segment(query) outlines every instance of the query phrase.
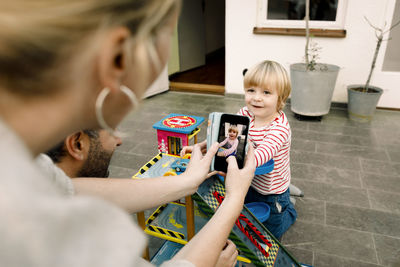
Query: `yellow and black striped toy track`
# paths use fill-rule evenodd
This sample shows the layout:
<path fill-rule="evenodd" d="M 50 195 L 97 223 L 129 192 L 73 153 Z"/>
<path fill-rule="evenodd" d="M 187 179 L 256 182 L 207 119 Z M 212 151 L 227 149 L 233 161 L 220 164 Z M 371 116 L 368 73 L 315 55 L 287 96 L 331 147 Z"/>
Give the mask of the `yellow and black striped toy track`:
<path fill-rule="evenodd" d="M 140 168 L 140 170 L 132 177 L 135 178 L 144 173 L 148 170 L 157 162 L 162 158 L 163 154 L 161 153 L 159 153 L 159 154 L 152 158 L 150 161 Z"/>
<path fill-rule="evenodd" d="M 181 233 L 177 232 L 157 226 L 151 225 L 151 224 L 155 219 L 167 206 L 167 204 L 161 206 L 147 219 L 145 232 L 151 235 L 157 236 L 172 241 L 182 244 L 186 244 L 187 242 L 185 239 L 185 235 Z"/>

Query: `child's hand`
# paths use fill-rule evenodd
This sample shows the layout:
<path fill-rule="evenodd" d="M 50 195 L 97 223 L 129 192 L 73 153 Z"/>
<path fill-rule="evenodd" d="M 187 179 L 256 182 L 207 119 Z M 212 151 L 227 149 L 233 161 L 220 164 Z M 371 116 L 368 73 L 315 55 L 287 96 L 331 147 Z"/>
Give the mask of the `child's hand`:
<path fill-rule="evenodd" d="M 256 168 L 255 161 L 254 150 L 252 146 L 249 146 L 244 167 L 241 169 L 239 169 L 235 157 L 231 156 L 227 158 L 228 166 L 227 174 L 225 180 L 226 194 L 226 198 L 234 198 L 239 199 L 244 201 L 244 199 L 248 191 L 248 189 L 254 176 L 255 168 Z"/>
<path fill-rule="evenodd" d="M 218 172 L 209 173 L 211 162 L 218 149 L 218 143 L 214 143 L 210 148 L 204 156 L 203 155 L 200 148 L 200 143 L 193 146 L 191 157 L 190 161 L 186 170 L 182 175 L 184 175 L 186 180 L 189 184 L 192 190 L 187 193 L 194 193 L 197 189 L 197 188 L 205 179 L 210 177 Z"/>

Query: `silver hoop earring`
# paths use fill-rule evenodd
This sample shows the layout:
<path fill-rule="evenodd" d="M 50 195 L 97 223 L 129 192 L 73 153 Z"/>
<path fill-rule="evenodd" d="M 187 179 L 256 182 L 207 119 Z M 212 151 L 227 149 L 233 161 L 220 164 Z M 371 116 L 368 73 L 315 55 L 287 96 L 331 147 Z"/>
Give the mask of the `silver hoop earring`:
<path fill-rule="evenodd" d="M 95 107 L 96 117 L 99 124 L 101 128 L 106 130 L 112 135 L 116 137 L 122 137 L 126 135 L 122 133 L 111 128 L 106 122 L 102 114 L 102 109 L 105 98 L 107 97 L 110 92 L 110 88 L 106 87 L 100 92 L 96 100 Z M 120 85 L 120 90 L 127 95 L 130 100 L 133 107 L 133 111 L 138 105 L 138 101 L 136 95 L 127 87 L 123 85 L 121 87 Z"/>

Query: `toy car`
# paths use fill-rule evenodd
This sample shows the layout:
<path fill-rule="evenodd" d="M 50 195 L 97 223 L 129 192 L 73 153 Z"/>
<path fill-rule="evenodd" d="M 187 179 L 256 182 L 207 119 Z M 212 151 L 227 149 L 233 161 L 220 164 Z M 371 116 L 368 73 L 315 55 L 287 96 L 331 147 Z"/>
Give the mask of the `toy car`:
<path fill-rule="evenodd" d="M 187 165 L 188 165 L 190 160 L 188 159 L 178 159 L 171 164 L 171 168 L 175 170 L 178 173 L 184 172 L 186 169 Z"/>

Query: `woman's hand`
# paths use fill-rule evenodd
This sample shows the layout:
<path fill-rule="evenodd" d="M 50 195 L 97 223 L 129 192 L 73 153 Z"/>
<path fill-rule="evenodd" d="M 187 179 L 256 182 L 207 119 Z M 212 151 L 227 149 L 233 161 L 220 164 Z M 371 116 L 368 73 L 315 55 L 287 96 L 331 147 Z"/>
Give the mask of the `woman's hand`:
<path fill-rule="evenodd" d="M 222 251 L 215 266 L 218 267 L 232 267 L 236 265 L 237 260 L 238 252 L 235 245 L 232 241 L 228 239 L 226 245 Z"/>
<path fill-rule="evenodd" d="M 253 179 L 256 166 L 255 161 L 254 150 L 252 146 L 249 146 L 244 167 L 241 169 L 238 168 L 237 162 L 235 157 L 231 156 L 227 158 L 228 166 L 227 172 L 225 180 L 226 195 L 225 199 L 232 198 L 238 200 L 244 200 L 247 193 L 252 180 Z"/>
<path fill-rule="evenodd" d="M 203 157 L 201 150 L 201 145 L 199 144 L 194 145 L 193 147 L 190 161 L 186 170 L 182 175 L 185 176 L 186 181 L 188 182 L 191 189 L 188 193 L 192 194 L 196 191 L 198 186 L 206 179 L 217 173 L 216 171 L 209 173 L 211 162 L 218 149 L 218 143 L 214 143 Z"/>
<path fill-rule="evenodd" d="M 181 149 L 180 153 L 180 157 L 183 157 L 187 154 L 191 153 L 193 149 L 194 146 L 185 146 Z"/>
<path fill-rule="evenodd" d="M 195 146 L 184 146 L 181 151 L 180 154 L 181 158 L 182 157 L 187 154 L 192 152 L 194 147 Z M 207 141 L 205 140 L 202 142 L 197 144 L 201 147 L 200 148 L 202 153 L 205 154 L 207 151 Z"/>

